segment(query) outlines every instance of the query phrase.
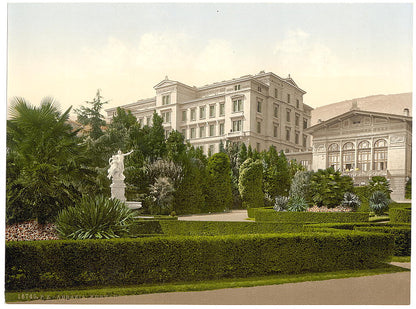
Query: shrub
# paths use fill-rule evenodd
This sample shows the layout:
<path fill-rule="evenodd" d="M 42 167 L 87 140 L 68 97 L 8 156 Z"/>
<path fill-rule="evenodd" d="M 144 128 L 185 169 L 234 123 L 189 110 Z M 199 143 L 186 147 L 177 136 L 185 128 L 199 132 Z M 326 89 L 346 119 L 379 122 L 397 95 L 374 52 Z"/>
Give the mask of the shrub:
<path fill-rule="evenodd" d="M 390 198 L 390 194 L 392 191 L 390 188 L 390 184 L 388 180 L 385 177 L 381 176 L 373 176 L 369 182 L 368 187 L 368 193 L 370 197 L 374 192 L 379 191 L 383 192 L 387 197 L 389 200 Z"/>
<path fill-rule="evenodd" d="M 264 197 L 262 188 L 263 170 L 262 164 L 260 160 L 253 161 L 250 157 L 240 167 L 239 183 L 238 185 L 240 194 L 242 200 L 243 208 L 247 208 L 260 207 L 264 204 Z"/>
<path fill-rule="evenodd" d="M 277 196 L 275 199 L 275 203 L 273 209 L 276 211 L 283 211 L 287 209 L 287 205 L 288 205 L 289 198 L 284 196 Z"/>
<path fill-rule="evenodd" d="M 370 196 L 369 201 L 369 206 L 372 211 L 377 215 L 383 215 L 386 210 L 387 212 L 390 201 L 390 200 L 386 194 L 382 191 L 376 191 Z"/>
<path fill-rule="evenodd" d="M 160 177 L 156 179 L 154 184 L 150 186 L 150 195 L 153 201 L 149 208 L 152 214 L 169 214 L 172 210 L 172 204 L 174 197 L 173 195 L 175 191 L 171 179 L 166 177 Z"/>
<path fill-rule="evenodd" d="M 297 171 L 294 176 L 290 187 L 289 196 L 291 198 L 299 196 L 304 198 L 305 200 L 309 205 L 312 204 L 312 199 L 310 187 L 311 177 L 313 173 L 312 171 Z"/>
<path fill-rule="evenodd" d="M 350 208 L 354 211 L 356 211 L 359 207 L 361 204 L 361 202 L 358 196 L 350 192 L 346 192 L 344 195 L 344 197 L 341 203 L 342 205 L 342 206 Z"/>
<path fill-rule="evenodd" d="M 321 212 L 277 212 L 271 209 L 262 209 L 260 208 L 256 210 L 255 217 L 256 222 L 261 221 L 270 221 L 286 223 L 291 222 L 311 223 L 340 222 L 367 222 L 369 218 L 368 213 L 352 212 L 341 213 L 335 212 L 329 212 L 325 213 Z"/>
<path fill-rule="evenodd" d="M 291 198 L 290 198 L 288 203 L 287 206 L 287 210 L 291 212 L 301 212 L 306 211 L 306 210 L 308 207 L 308 205 L 304 198 L 301 196 L 295 196 Z"/>
<path fill-rule="evenodd" d="M 133 220 L 133 212 L 123 203 L 116 199 L 109 199 L 103 196 L 98 196 L 94 198 L 87 196 L 83 196 L 79 204 L 61 211 L 57 217 L 56 222 L 56 229 L 62 239 L 106 239 L 120 237 L 125 235 L 129 232 L 129 228 Z"/>
<path fill-rule="evenodd" d="M 387 234 L 342 231 L 335 233 L 312 233 L 235 235 L 225 236 L 211 236 L 149 237 L 134 239 L 64 241 L 6 242 L 6 255 L 5 278 L 6 290 L 20 290 L 41 288 L 46 289 L 91 286 L 103 286 L 182 281 L 204 280 L 234 277 L 260 276 L 270 274 L 293 274 L 305 272 L 321 272 L 351 269 L 363 269 L 377 267 L 388 259 L 393 249 L 393 237 Z"/>
<path fill-rule="evenodd" d="M 411 223 L 412 219 L 411 213 L 411 209 L 409 208 L 390 208 L 389 211 L 390 222 L 393 223 Z"/>

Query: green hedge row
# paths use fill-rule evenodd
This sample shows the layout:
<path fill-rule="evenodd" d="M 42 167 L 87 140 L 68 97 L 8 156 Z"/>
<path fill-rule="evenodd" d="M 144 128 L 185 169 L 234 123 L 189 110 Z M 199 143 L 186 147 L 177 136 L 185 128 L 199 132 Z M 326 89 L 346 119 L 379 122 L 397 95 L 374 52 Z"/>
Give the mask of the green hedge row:
<path fill-rule="evenodd" d="M 411 230 L 410 226 L 408 227 L 381 226 L 366 227 L 362 227 L 359 226 L 354 229 L 360 231 L 375 232 L 386 233 L 390 234 L 394 236 L 394 256 L 411 256 Z"/>
<path fill-rule="evenodd" d="M 394 202 L 390 204 L 389 205 L 389 209 L 396 208 L 409 208 L 410 210 L 411 206 L 411 203 L 400 203 Z"/>
<path fill-rule="evenodd" d="M 249 218 L 255 218 L 255 214 L 258 209 L 273 209 L 273 207 L 261 207 L 257 208 L 248 208 L 247 210 L 247 214 Z"/>
<path fill-rule="evenodd" d="M 344 213 L 334 212 L 321 213 L 317 212 L 277 212 L 273 210 L 267 209 L 258 209 L 255 214 L 255 221 L 271 221 L 285 223 L 291 222 L 306 223 L 315 223 L 338 222 L 367 222 L 369 218 L 369 214 L 365 212 L 348 212 Z"/>
<path fill-rule="evenodd" d="M 154 237 L 131 239 L 13 242 L 6 242 L 5 285 L 7 291 L 35 289 L 53 289 L 88 286 L 105 286 L 180 281 L 188 281 L 214 279 L 230 277 L 243 277 L 282 273 L 321 272 L 345 269 L 360 269 L 376 267 L 390 258 L 393 251 L 393 238 L 390 234 L 370 233 L 355 231 L 341 231 L 337 233 L 260 234 L 204 237 L 200 236 Z"/>
<path fill-rule="evenodd" d="M 390 222 L 393 223 L 411 223 L 412 219 L 411 213 L 411 209 L 409 208 L 390 208 L 389 211 Z"/>
<path fill-rule="evenodd" d="M 294 232 L 299 232 L 303 231 L 303 226 L 296 223 L 292 223 L 278 224 L 274 222 L 236 222 L 214 221 L 148 221 L 142 222 L 138 221 L 133 224 L 130 230 L 130 235 L 133 237 L 137 237 L 143 234 L 163 234 L 169 236 L 179 235 L 194 236 L 209 236 L 222 235 L 245 234 L 262 234 L 271 233 Z"/>

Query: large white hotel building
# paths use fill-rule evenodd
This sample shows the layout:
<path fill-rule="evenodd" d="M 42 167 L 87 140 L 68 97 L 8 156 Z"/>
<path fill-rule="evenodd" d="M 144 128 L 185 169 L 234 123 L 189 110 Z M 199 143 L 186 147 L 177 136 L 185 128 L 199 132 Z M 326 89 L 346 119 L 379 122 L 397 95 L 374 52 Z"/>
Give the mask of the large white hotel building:
<path fill-rule="evenodd" d="M 119 107 L 131 111 L 142 125 L 151 125 L 152 116 L 155 111 L 162 116 L 166 134 L 173 130 L 181 132 L 190 143 L 196 147 L 201 147 L 205 153 L 214 153 L 219 151 L 221 141 L 225 146 L 226 141 L 235 142 L 243 142 L 260 151 L 267 149 L 271 146 L 275 147 L 277 151 L 294 152 L 301 152 L 307 150 L 310 144 L 310 136 L 303 131 L 311 124 L 311 112 L 312 108 L 303 102 L 303 96 L 306 92 L 299 88 L 291 77 L 283 78 L 273 73 L 267 73 L 263 71 L 256 75 L 248 75 L 199 87 L 191 86 L 167 78 L 154 86 L 156 96 Z M 108 119 L 116 113 L 116 108 L 106 109 Z"/>

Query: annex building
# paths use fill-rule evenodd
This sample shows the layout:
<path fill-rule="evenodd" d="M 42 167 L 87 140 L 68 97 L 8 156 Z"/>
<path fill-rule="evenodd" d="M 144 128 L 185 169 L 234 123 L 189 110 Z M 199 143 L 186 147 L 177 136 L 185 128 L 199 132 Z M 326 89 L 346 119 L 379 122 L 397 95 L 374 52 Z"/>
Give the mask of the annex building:
<path fill-rule="evenodd" d="M 151 125 L 152 113 L 156 111 L 163 118 L 166 135 L 173 130 L 177 130 L 183 134 L 186 140 L 196 147 L 201 147 L 205 153 L 214 153 L 219 151 L 220 143 L 233 142 L 244 143 L 259 151 L 265 150 L 272 146 L 276 147 L 276 151 L 297 152 L 307 150 L 310 144 L 310 136 L 303 131 L 310 126 L 312 108 L 303 102 L 303 96 L 306 92 L 301 89 L 290 76 L 286 78 L 280 77 L 273 73 L 267 73 L 263 71 L 256 75 L 248 75 L 233 79 L 199 87 L 190 86 L 167 78 L 154 86 L 156 96 L 119 107 L 131 111 L 142 125 Z M 109 119 L 115 114 L 116 108 L 106 110 Z"/>
<path fill-rule="evenodd" d="M 324 169 L 331 166 L 354 179 L 355 185 L 365 185 L 372 176 L 384 176 L 390 181 L 393 200 L 404 200 L 405 183 L 411 177 L 412 129 L 412 94 L 382 95 L 345 101 L 327 105 L 314 109 L 303 102 L 303 96 L 306 92 L 300 88 L 291 77 L 283 78 L 271 72 L 267 73 L 263 71 L 255 75 L 248 75 L 199 87 L 191 86 L 166 78 L 154 86 L 156 96 L 119 107 L 130 110 L 142 125 L 151 125 L 152 116 L 155 111 L 162 116 L 166 136 L 173 130 L 181 132 L 187 141 L 196 147 L 201 147 L 206 154 L 219 152 L 220 143 L 226 144 L 228 142 L 244 143 L 259 151 L 267 150 L 271 146 L 284 151 L 288 159 L 295 159 L 309 169 L 313 170 Z M 106 110 L 109 120 L 116 112 L 116 107 Z"/>

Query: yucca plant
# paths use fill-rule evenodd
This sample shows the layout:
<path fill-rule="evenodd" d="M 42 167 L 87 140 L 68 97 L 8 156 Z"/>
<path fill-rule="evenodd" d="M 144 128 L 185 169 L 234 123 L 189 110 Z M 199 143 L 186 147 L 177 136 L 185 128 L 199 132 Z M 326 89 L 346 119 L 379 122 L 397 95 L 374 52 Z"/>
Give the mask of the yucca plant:
<path fill-rule="evenodd" d="M 275 203 L 273 209 L 278 212 L 286 210 L 289 199 L 288 197 L 282 196 L 277 196 L 275 199 Z"/>
<path fill-rule="evenodd" d="M 84 195 L 78 205 L 62 210 L 58 215 L 56 221 L 56 229 L 62 239 L 106 239 L 122 237 L 128 233 L 130 226 L 134 219 L 132 211 L 122 202 L 116 199 L 110 199 L 103 196 L 91 197 Z"/>
<path fill-rule="evenodd" d="M 344 195 L 342 202 L 341 201 L 342 206 L 350 208 L 354 211 L 356 211 L 361 204 L 361 202 L 358 196 L 350 192 L 346 192 Z"/>
<path fill-rule="evenodd" d="M 287 210 L 290 211 L 295 212 L 299 212 L 306 211 L 308 207 L 308 205 L 305 199 L 301 196 L 295 196 L 291 198 L 290 198 L 288 203 L 287 206 Z"/>
<path fill-rule="evenodd" d="M 386 210 L 387 212 L 390 201 L 390 200 L 386 194 L 382 191 L 375 191 L 371 196 L 369 200 L 369 206 L 372 211 L 377 215 L 383 215 Z"/>

